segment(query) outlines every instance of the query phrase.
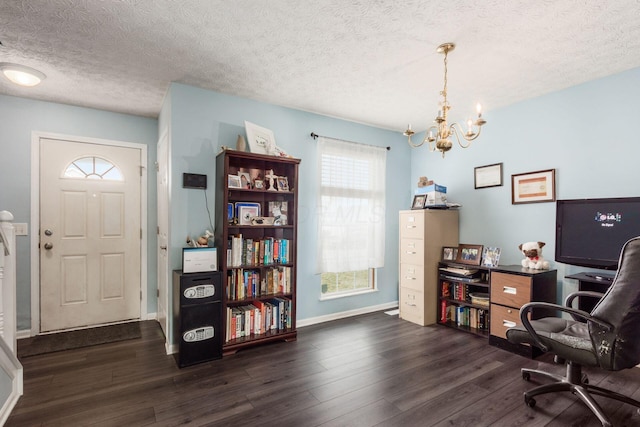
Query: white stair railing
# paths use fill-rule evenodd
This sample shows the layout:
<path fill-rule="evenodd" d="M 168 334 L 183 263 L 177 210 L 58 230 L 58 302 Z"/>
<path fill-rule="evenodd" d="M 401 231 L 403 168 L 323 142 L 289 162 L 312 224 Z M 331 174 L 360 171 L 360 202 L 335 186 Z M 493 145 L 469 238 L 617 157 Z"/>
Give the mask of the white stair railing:
<path fill-rule="evenodd" d="M 17 330 L 16 319 L 16 248 L 15 231 L 12 223 L 13 215 L 7 211 L 0 211 L 0 338 L 0 377 L 0 425 L 4 425 L 12 410 L 23 392 L 23 368 L 17 358 L 17 349 L 16 334 Z"/>

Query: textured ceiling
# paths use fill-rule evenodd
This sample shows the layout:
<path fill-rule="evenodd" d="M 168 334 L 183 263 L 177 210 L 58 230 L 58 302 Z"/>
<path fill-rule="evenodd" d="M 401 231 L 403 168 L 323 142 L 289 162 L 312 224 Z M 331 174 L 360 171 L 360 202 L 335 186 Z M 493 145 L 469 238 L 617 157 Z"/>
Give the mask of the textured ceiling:
<path fill-rule="evenodd" d="M 399 131 L 411 122 L 415 130 L 424 130 L 434 117 L 443 80 L 443 56 L 434 51 L 442 42 L 456 42 L 457 48 L 449 54 L 449 100 L 453 107 L 450 118 L 465 121 L 480 100 L 490 121 L 490 110 L 526 99 L 640 66 L 640 0 L 491 0 L 407 1 L 377 0 L 41 0 L 1 0 L 0 7 L 0 62 L 15 62 L 36 68 L 48 75 L 46 81 L 34 88 L 19 88 L 0 77 L 0 93 L 157 118 L 167 88 L 172 81 Z"/>

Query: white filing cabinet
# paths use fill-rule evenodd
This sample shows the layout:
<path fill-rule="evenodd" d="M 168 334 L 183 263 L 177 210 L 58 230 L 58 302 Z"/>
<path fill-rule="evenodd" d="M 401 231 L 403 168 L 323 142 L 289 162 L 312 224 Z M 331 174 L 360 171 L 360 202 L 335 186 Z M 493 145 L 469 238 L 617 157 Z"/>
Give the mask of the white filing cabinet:
<path fill-rule="evenodd" d="M 443 246 L 458 246 L 459 238 L 458 211 L 442 209 L 425 209 L 400 211 L 399 286 L 399 317 L 423 326 L 436 323 L 438 310 L 437 295 L 438 271 L 438 263 L 441 259 Z"/>

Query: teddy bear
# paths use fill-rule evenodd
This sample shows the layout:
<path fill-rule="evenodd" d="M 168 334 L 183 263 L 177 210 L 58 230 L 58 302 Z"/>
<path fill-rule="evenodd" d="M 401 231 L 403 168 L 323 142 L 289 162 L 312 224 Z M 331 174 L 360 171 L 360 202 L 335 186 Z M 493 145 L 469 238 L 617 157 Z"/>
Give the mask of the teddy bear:
<path fill-rule="evenodd" d="M 426 176 L 420 176 L 417 184 L 418 188 L 426 187 L 430 185 L 433 185 L 434 182 L 432 180 L 428 180 Z"/>
<path fill-rule="evenodd" d="M 546 244 L 543 242 L 527 242 L 519 245 L 518 247 L 525 257 L 521 263 L 523 267 L 528 268 L 544 270 L 549 269 L 549 262 L 545 260 L 542 256 L 542 248 Z"/>

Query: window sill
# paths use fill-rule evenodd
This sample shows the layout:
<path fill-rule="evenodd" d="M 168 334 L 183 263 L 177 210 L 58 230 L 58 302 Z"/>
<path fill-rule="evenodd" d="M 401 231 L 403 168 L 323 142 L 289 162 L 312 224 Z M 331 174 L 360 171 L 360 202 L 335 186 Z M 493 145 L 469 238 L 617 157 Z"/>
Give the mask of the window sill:
<path fill-rule="evenodd" d="M 378 289 L 365 289 L 367 290 L 349 291 L 339 293 L 335 293 L 327 295 L 325 294 L 321 294 L 319 301 L 332 300 L 342 298 L 366 294 L 378 292 Z"/>

